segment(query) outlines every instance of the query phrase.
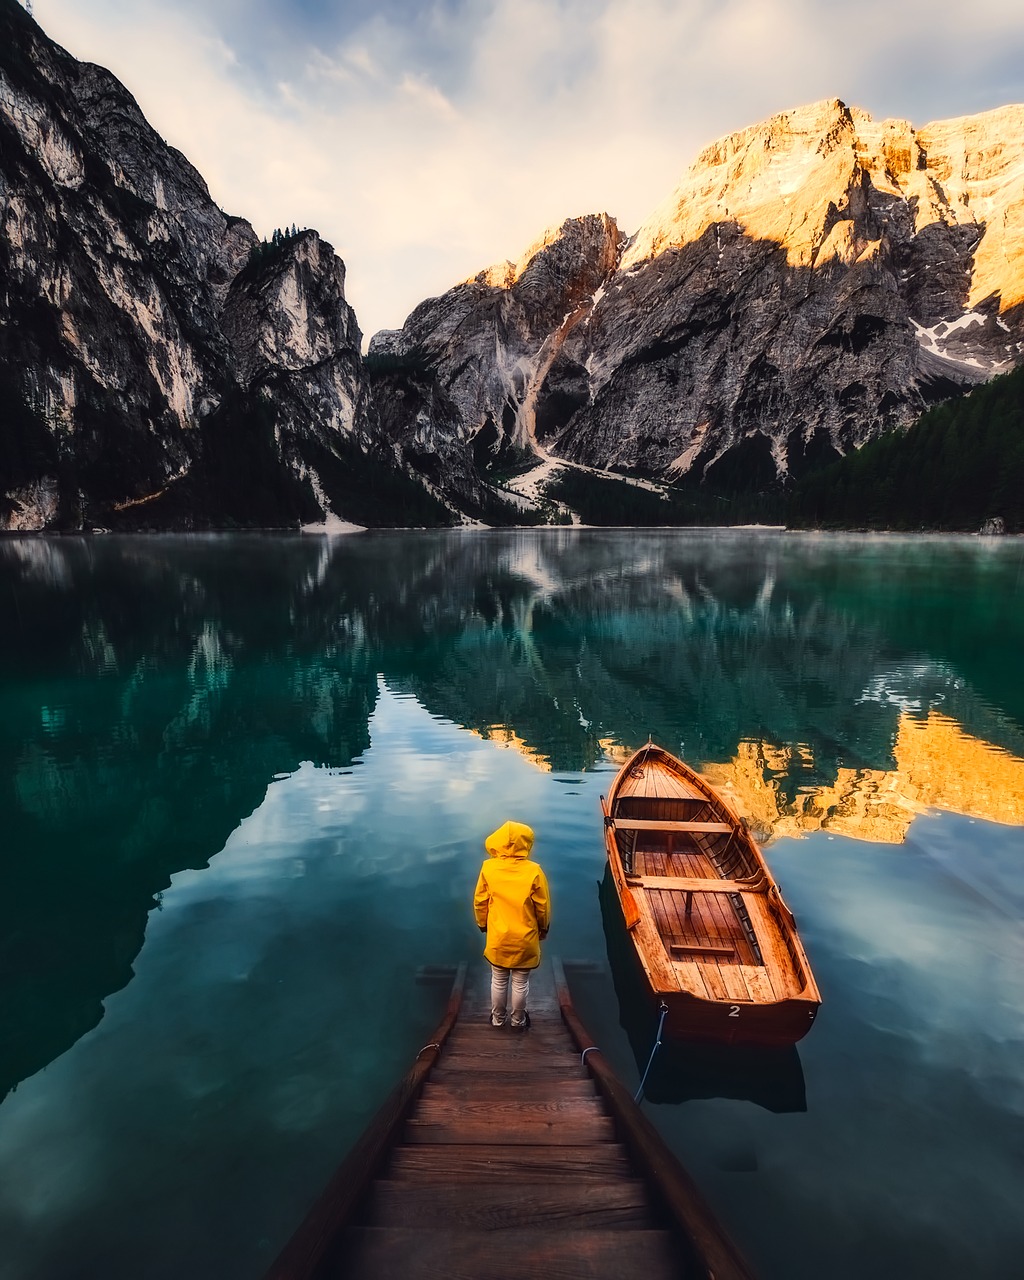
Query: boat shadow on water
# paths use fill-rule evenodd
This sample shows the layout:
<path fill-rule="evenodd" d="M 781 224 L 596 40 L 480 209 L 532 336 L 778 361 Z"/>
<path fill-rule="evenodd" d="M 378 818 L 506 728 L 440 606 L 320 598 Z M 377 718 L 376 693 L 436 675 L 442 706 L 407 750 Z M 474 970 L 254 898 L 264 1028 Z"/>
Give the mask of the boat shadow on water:
<path fill-rule="evenodd" d="M 801 1062 L 796 1046 L 774 1047 L 705 1044 L 697 1041 L 664 1039 L 651 1063 L 644 1087 L 644 1097 L 652 1103 L 676 1103 L 699 1099 L 723 1098 L 749 1101 L 775 1113 L 806 1112 L 806 1090 Z M 607 866 L 598 890 L 609 963 L 619 1008 L 619 1021 L 628 1039 L 641 1078 L 647 1067 L 658 1031 L 659 1015 L 657 1003 L 644 980 L 639 962 L 626 930 L 610 870 Z"/>

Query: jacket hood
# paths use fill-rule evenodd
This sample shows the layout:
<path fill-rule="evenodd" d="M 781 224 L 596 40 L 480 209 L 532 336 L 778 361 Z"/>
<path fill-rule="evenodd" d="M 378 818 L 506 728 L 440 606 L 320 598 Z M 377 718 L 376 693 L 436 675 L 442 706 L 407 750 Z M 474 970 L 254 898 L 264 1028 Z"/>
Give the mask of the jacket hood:
<path fill-rule="evenodd" d="M 528 825 L 514 821 L 507 821 L 484 840 L 485 848 L 491 857 L 520 859 L 528 856 L 534 844 L 534 832 Z"/>

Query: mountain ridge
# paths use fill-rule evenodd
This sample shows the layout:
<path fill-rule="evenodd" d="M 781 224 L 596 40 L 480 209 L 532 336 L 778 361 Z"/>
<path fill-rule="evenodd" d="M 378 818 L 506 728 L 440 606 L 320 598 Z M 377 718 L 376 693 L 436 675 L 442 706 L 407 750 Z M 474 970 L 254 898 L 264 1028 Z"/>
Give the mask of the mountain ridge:
<path fill-rule="evenodd" d="M 1024 204 L 1014 196 L 1024 175 L 1024 108 L 1012 106 L 915 129 L 905 121 L 878 121 L 835 98 L 779 114 L 708 145 L 659 208 L 628 238 L 607 212 L 571 218 L 544 232 L 519 258 L 496 264 L 413 309 L 401 329 L 375 333 L 363 358 L 358 320 L 345 298 L 345 265 L 313 229 L 261 242 L 248 222 L 218 209 L 201 175 L 149 125 L 130 93 L 108 72 L 60 50 L 13 0 L 0 0 L 0 415 L 0 529 L 178 529 L 355 524 L 533 523 L 574 518 L 551 484 L 566 468 L 635 478 L 658 494 L 678 489 L 726 496 L 778 490 L 875 437 L 909 426 L 928 405 L 957 395 L 1024 359 Z"/>
<path fill-rule="evenodd" d="M 914 129 L 906 121 L 875 121 L 865 112 L 831 99 L 770 118 L 709 145 L 667 199 L 623 245 L 618 261 L 594 291 L 589 311 L 545 364 L 539 346 L 511 353 L 499 341 L 489 367 L 489 385 L 545 367 L 533 399 L 549 455 L 585 466 L 730 486 L 722 470 L 764 485 L 784 480 L 888 431 L 907 426 L 931 403 L 959 393 L 1018 363 L 1024 350 L 1024 210 L 1010 200 L 1018 174 L 1024 175 L 1023 129 L 1013 129 L 1006 144 L 993 134 L 1024 120 L 1024 108 L 1013 106 Z M 402 330 L 386 335 L 392 352 L 415 346 L 433 352 L 440 372 L 491 346 L 491 316 L 531 262 L 529 250 L 519 261 L 479 272 L 472 285 L 498 291 L 485 297 L 467 297 L 467 283 L 416 309 Z M 498 457 L 510 445 L 522 445 L 521 397 L 512 396 L 501 416 L 494 398 L 463 406 L 463 430 L 480 435 Z M 458 341 L 446 335 L 444 316 L 459 313 Z M 506 422 L 505 439 L 486 441 L 500 415 Z M 548 253 L 558 240 L 548 232 L 537 244 Z M 993 229 L 979 220 L 971 204 L 992 216 Z M 996 261 L 1002 264 L 999 290 L 992 288 Z M 432 331 L 422 323 L 431 310 L 438 319 Z"/>

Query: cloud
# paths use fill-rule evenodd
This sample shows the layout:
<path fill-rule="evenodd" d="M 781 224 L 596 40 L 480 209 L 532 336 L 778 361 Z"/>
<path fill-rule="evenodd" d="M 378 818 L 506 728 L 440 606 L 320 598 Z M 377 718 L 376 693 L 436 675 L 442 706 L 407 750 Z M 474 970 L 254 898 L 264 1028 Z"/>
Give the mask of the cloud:
<path fill-rule="evenodd" d="M 855 12 L 818 0 L 440 0 L 428 5 L 401 0 L 326 6 L 280 0 L 139 0 L 128 9 L 114 0 L 36 0 L 36 18 L 74 54 L 109 66 L 137 97 L 155 127 L 196 164 L 225 208 L 249 218 L 262 234 L 291 222 L 317 227 L 347 261 L 349 294 L 365 332 L 398 325 L 413 305 L 496 260 L 515 257 L 546 227 L 579 213 L 609 211 L 631 232 L 674 185 L 700 149 L 716 137 L 801 103 L 838 95 L 880 116 L 901 115 L 920 123 L 1024 99 L 1024 18 L 1017 4 L 976 0 L 968 24 L 953 6 L 863 0 Z"/>

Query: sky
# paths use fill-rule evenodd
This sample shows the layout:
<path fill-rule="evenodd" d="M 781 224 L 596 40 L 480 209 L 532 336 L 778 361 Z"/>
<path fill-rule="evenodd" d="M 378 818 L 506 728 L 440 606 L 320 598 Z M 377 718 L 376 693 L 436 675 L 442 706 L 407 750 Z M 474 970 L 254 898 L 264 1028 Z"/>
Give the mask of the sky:
<path fill-rule="evenodd" d="M 529 0 L 34 0 L 33 14 L 50 36 L 79 58 L 108 66 L 134 94 L 153 126 L 200 170 L 222 209 L 249 219 L 261 235 L 291 224 L 316 228 L 347 263 L 347 292 L 364 334 L 400 326 L 412 307 L 495 262 L 517 258 L 548 227 L 585 213 L 609 212 L 628 234 L 668 195 L 705 144 L 784 110 L 833 96 L 882 118 L 903 117 L 916 125 L 1024 101 L 1024 7 L 1019 0 L 856 0 Z"/>

